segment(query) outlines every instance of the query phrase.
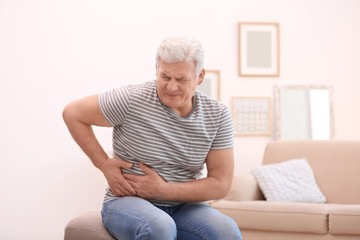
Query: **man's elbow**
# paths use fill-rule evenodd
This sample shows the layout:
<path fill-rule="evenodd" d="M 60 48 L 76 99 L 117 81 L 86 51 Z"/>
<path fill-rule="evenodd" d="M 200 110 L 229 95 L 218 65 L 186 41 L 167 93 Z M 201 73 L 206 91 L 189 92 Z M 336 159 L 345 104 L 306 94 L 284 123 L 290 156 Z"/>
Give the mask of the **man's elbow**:
<path fill-rule="evenodd" d="M 220 184 L 219 189 L 218 187 L 216 199 L 213 200 L 217 200 L 225 198 L 228 194 L 230 190 L 232 182 L 233 181 L 227 181 L 224 183 Z"/>
<path fill-rule="evenodd" d="M 68 124 L 74 116 L 74 113 L 72 103 L 68 103 L 70 104 L 67 104 L 64 108 L 62 112 L 62 116 L 65 123 Z"/>

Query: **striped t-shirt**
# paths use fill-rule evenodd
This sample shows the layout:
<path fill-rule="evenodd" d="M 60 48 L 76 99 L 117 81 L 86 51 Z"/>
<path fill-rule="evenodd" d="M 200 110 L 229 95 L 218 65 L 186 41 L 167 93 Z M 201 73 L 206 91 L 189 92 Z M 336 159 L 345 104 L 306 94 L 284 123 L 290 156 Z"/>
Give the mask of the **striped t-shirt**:
<path fill-rule="evenodd" d="M 195 92 L 192 111 L 185 118 L 181 117 L 159 100 L 156 88 L 156 80 L 140 84 L 121 87 L 108 91 L 99 95 L 99 105 L 104 116 L 113 127 L 113 152 L 114 156 L 134 164 L 131 169 L 123 169 L 123 172 L 143 175 L 138 163 L 143 162 L 157 172 L 166 182 L 185 182 L 195 180 L 199 178 L 209 150 L 224 149 L 233 147 L 233 125 L 231 115 L 227 107 L 215 100 L 199 92 Z M 167 201 L 159 199 L 149 199 L 154 205 L 171 206 L 179 204 L 181 202 Z M 117 198 L 108 187 L 104 201 L 108 201 Z"/>

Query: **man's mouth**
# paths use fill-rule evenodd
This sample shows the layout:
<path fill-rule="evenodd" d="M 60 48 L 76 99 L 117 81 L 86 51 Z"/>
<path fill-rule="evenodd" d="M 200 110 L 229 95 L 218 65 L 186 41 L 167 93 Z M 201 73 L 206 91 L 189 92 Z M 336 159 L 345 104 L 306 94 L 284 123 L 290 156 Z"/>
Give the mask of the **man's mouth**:
<path fill-rule="evenodd" d="M 167 93 L 165 94 L 169 97 L 176 97 L 180 94 Z"/>

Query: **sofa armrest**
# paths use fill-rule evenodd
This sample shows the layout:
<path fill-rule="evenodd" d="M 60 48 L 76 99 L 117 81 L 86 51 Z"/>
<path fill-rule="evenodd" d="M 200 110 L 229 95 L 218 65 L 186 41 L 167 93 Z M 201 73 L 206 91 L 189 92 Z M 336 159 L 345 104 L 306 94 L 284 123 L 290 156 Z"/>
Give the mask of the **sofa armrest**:
<path fill-rule="evenodd" d="M 244 175 L 234 176 L 231 189 L 230 190 L 228 194 L 225 198 L 225 200 L 236 201 L 244 201 L 259 200 L 263 200 L 265 199 L 259 187 L 255 178 L 250 174 L 248 174 Z"/>

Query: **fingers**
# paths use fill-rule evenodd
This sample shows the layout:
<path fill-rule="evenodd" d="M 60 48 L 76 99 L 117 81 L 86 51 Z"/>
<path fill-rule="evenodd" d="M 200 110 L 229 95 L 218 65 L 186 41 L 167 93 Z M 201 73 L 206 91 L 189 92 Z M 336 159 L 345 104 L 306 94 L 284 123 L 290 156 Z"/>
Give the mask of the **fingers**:
<path fill-rule="evenodd" d="M 109 186 L 111 187 L 110 188 L 115 195 L 123 197 L 124 196 L 135 196 L 136 194 L 136 192 L 126 180 L 123 184 L 118 184 L 114 187 Z"/>
<path fill-rule="evenodd" d="M 113 175 L 112 182 L 111 184 L 109 181 L 109 185 L 111 190 L 115 195 L 120 196 L 133 196 L 138 194 L 137 190 L 139 183 L 144 181 L 144 179 L 139 177 L 144 177 L 144 176 L 140 176 L 132 174 L 122 173 L 121 168 L 129 168 L 133 167 L 133 164 L 129 162 L 117 158 L 116 165 L 118 169 L 117 175 Z M 145 173 L 145 176 L 147 175 L 152 177 L 153 178 L 155 173 L 156 175 L 157 173 L 145 164 L 140 162 L 139 165 L 140 169 Z"/>
<path fill-rule="evenodd" d="M 141 162 L 139 162 L 139 166 L 142 171 L 148 175 L 152 175 L 150 174 L 154 173 L 154 170 L 153 170 L 145 164 Z"/>
<path fill-rule="evenodd" d="M 124 186 L 120 186 L 117 188 L 112 188 L 110 187 L 111 190 L 113 194 L 120 197 L 130 196 L 134 196 L 137 194 L 133 194 L 126 189 L 122 187 Z"/>
<path fill-rule="evenodd" d="M 136 195 L 136 191 L 134 189 L 127 180 L 123 177 L 122 176 L 123 182 L 122 180 L 122 185 L 121 185 L 124 189 L 126 193 L 127 191 L 127 194 L 134 195 Z"/>
<path fill-rule="evenodd" d="M 133 164 L 129 162 L 125 161 L 121 159 L 118 159 L 117 157 L 119 167 L 124 168 L 132 168 L 133 166 Z"/>
<path fill-rule="evenodd" d="M 161 198 L 162 194 L 163 193 L 159 190 L 162 188 L 164 181 L 157 173 L 156 171 L 155 171 L 145 164 L 139 162 L 139 166 L 141 170 L 146 174 L 142 175 L 132 174 L 125 173 L 127 174 L 123 174 L 123 176 L 134 189 L 136 191 L 136 195 L 143 198 Z"/>
<path fill-rule="evenodd" d="M 123 174 L 121 170 L 123 168 L 130 168 L 134 165 L 133 164 L 117 158 L 109 158 L 102 169 L 103 172 L 108 182 L 110 188 L 113 193 L 118 196 L 132 196 L 136 195 L 136 192 L 126 179 L 123 176 Z"/>
<path fill-rule="evenodd" d="M 135 182 L 136 180 L 137 175 L 129 174 L 123 174 L 124 178 L 129 181 Z"/>
<path fill-rule="evenodd" d="M 111 184 L 109 184 L 110 186 L 110 188 L 115 195 L 122 196 L 132 196 L 136 195 L 136 191 L 134 189 L 126 179 L 121 175 L 118 178 L 118 180 Z"/>

